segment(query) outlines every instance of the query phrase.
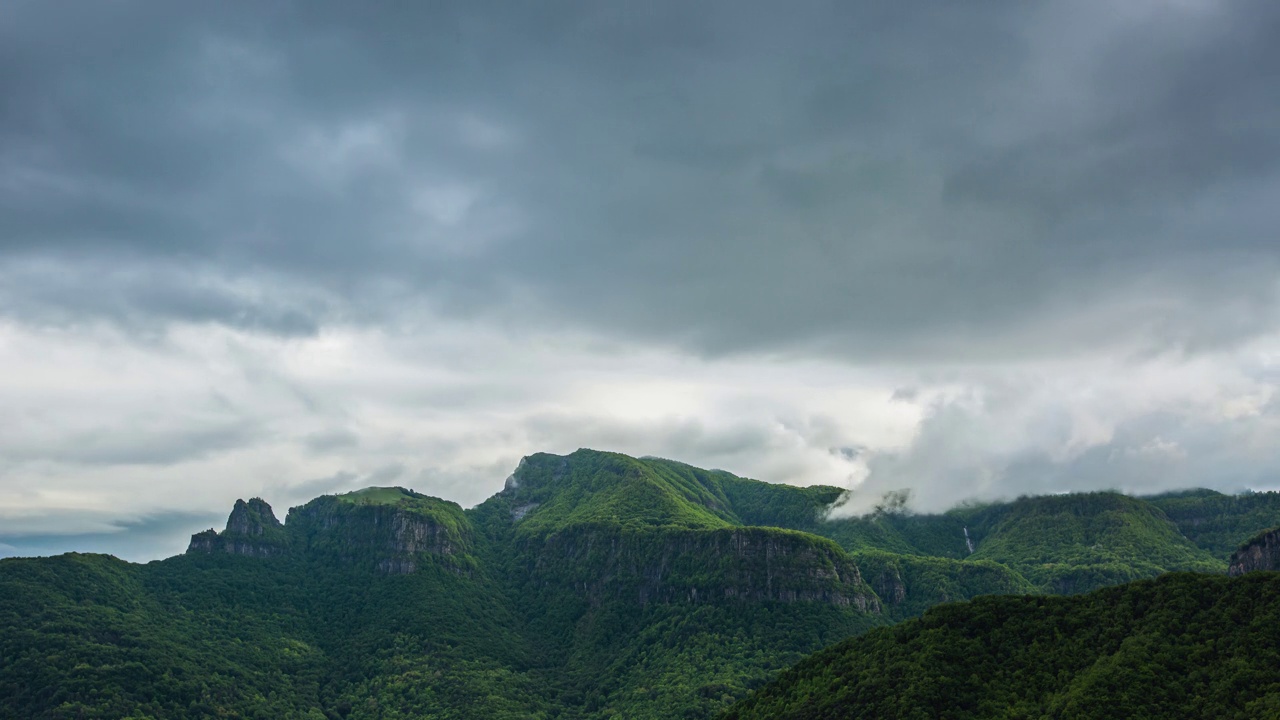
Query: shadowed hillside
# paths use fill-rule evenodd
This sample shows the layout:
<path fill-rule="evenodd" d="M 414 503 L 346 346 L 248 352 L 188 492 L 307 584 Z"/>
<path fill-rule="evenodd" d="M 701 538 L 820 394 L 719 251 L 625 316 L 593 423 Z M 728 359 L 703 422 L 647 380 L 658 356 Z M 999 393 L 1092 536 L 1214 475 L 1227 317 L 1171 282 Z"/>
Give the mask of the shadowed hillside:
<path fill-rule="evenodd" d="M 992 597 L 934 608 L 920 618 L 870 632 L 813 655 L 724 715 L 724 720 L 821 720 L 841 718 L 952 718 L 956 720 L 996 718 L 1269 718 L 1280 711 L 1280 573 L 1260 573 L 1238 578 L 1181 573 L 1071 597 Z"/>

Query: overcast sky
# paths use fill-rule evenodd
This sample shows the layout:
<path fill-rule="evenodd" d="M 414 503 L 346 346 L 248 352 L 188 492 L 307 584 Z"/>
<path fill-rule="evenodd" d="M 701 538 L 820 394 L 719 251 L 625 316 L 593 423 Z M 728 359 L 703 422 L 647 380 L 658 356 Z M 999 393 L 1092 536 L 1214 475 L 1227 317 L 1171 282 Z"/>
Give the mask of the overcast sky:
<path fill-rule="evenodd" d="M 1280 7 L 1272 0 L 1064 0 L 1060 2 L 419 2 L 0 1 L 0 555 L 95 550 L 141 561 L 183 551 L 189 533 L 222 524 L 235 498 L 260 495 L 284 512 L 317 494 L 396 483 L 472 506 L 497 490 L 523 454 L 588 447 L 668 457 L 774 482 L 850 486 L 856 511 L 891 489 L 912 488 L 918 510 L 936 512 L 962 500 L 1081 489 L 1268 488 L 1280 484 Z"/>

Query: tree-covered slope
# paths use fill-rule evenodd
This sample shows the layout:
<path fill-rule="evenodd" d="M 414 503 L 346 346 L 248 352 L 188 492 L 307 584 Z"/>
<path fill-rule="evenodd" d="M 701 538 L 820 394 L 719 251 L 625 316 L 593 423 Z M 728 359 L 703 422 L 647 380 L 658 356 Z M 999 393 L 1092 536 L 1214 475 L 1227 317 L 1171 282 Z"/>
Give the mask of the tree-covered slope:
<path fill-rule="evenodd" d="M 525 459 L 502 491 L 468 513 L 492 553 L 491 562 L 507 580 L 507 591 L 547 666 L 555 668 L 557 696 L 591 716 L 632 718 L 707 717 L 810 649 L 884 621 L 877 599 L 843 549 L 826 538 L 791 529 L 753 525 L 750 521 L 771 518 L 811 527 L 837 490 L 770 485 L 671 461 L 581 450 L 568 456 L 536 455 Z"/>
<path fill-rule="evenodd" d="M 940 515 L 915 515 L 901 508 L 882 510 L 863 517 L 835 520 L 819 524 L 814 531 L 832 538 L 854 553 L 891 553 L 905 557 L 930 558 L 913 562 L 956 577 L 965 577 L 966 566 L 941 564 L 936 560 L 990 561 L 1011 572 L 1008 583 L 1024 582 L 1044 593 L 1074 593 L 1176 571 L 1224 572 L 1230 551 L 1218 553 L 1216 543 L 1230 541 L 1232 549 L 1259 529 L 1280 523 L 1280 506 L 1246 499 L 1237 503 L 1222 501 L 1211 511 L 1205 509 L 1205 497 L 1228 497 L 1205 491 L 1187 494 L 1194 502 L 1169 506 L 1179 510 L 1180 525 L 1164 512 L 1161 502 L 1106 492 L 1020 498 L 1011 502 L 963 506 Z M 1214 528 L 1212 549 L 1199 545 L 1186 536 L 1211 519 Z M 957 598 L 936 596 L 929 604 Z M 1243 514 L 1234 520 L 1230 514 L 1238 510 Z"/>
<path fill-rule="evenodd" d="M 273 581 L 274 569 L 255 559 L 225 555 L 214 565 L 195 569 L 190 558 L 181 557 L 145 566 L 132 565 L 108 556 L 67 554 L 53 559 L 0 559 L 0 716 L 18 718 L 212 717 L 217 716 L 305 718 L 318 706 L 327 657 L 316 645 L 305 616 L 303 590 L 300 586 Z"/>
<path fill-rule="evenodd" d="M 1241 577 L 1177 574 L 1070 597 L 990 597 L 934 608 L 919 618 L 891 627 L 877 629 L 811 656 L 725 714 L 725 720 L 872 718 L 969 719 L 1004 718 L 1280 718 L 1280 573 L 1257 573 Z"/>
<path fill-rule="evenodd" d="M 1171 571 L 1223 572 L 1226 565 L 1182 536 L 1177 527 L 1159 509 L 1139 499 L 1111 492 L 1099 492 L 1018 499 L 987 528 L 982 529 L 978 547 L 972 558 L 993 560 L 1019 571 L 1032 582 L 1054 593 L 1074 593 L 1154 576 Z"/>
<path fill-rule="evenodd" d="M 1200 489 L 1142 498 L 1162 510 L 1177 526 L 1186 538 L 1215 557 L 1225 561 L 1244 542 L 1263 529 L 1280 525 L 1280 492 L 1249 492 L 1237 495 L 1229 495 L 1210 490 Z"/>
<path fill-rule="evenodd" d="M 98 556 L 0 560 L 0 717 L 303 718 L 628 718 L 711 717 L 807 654 L 867 629 L 918 615 L 933 605 L 987 595 L 1080 590 L 1087 582 L 1104 583 L 1183 567 L 1225 571 L 1225 560 L 1187 541 L 1153 502 L 1105 494 L 1032 499 L 958 508 L 942 515 L 915 515 L 893 502 L 868 517 L 825 520 L 840 489 L 769 484 L 673 461 L 582 450 L 566 456 L 539 454 L 525 459 L 501 492 L 472 509 L 401 488 L 377 488 L 321 497 L 290 510 L 283 524 L 260 498 L 237 502 L 224 529 L 196 533 L 186 555 L 140 566 Z M 1250 535 L 1280 523 L 1256 502 L 1234 523 L 1229 505 L 1213 516 L 1216 527 Z"/>
<path fill-rule="evenodd" d="M 874 550 L 864 550 L 850 555 L 880 599 L 886 615 L 894 620 L 912 617 L 937 604 L 968 599 L 984 595 L 1037 593 L 1040 589 L 1015 570 L 990 560 L 955 560 L 948 558 L 896 554 Z"/>

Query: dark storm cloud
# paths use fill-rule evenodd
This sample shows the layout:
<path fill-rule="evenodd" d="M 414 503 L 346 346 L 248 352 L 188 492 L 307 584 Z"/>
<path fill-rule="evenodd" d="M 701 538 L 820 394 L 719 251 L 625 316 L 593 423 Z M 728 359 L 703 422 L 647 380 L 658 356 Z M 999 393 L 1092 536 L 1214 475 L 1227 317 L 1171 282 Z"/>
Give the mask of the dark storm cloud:
<path fill-rule="evenodd" d="M 555 326 L 566 321 L 714 353 L 803 346 L 855 357 L 989 357 L 1133 342 L 1148 350 L 1229 344 L 1275 326 L 1277 141 L 1279 5 L 1261 0 L 1235 3 L 696 3 L 392 3 L 10 3 L 0 14 L 0 267 L 6 312 L 45 323 L 99 317 L 134 324 L 177 318 L 286 334 L 310 333 L 330 322 L 382 323 L 421 303 L 461 316 L 493 315 Z M 53 282 L 30 267 L 53 268 Z"/>
<path fill-rule="evenodd" d="M 1162 13 L 1126 28 L 1100 52 L 1086 96 L 1075 98 L 1093 118 L 1088 122 L 1036 133 L 957 170 L 947 181 L 953 195 L 1043 214 L 1051 219 L 1092 207 L 1103 211 L 1134 206 L 1167 209 L 1164 203 L 1178 199 L 1192 201 L 1218 184 L 1274 181 L 1276 157 L 1280 157 L 1280 137 L 1275 133 L 1280 90 L 1274 81 L 1274 69 L 1280 66 L 1280 49 L 1274 41 L 1280 29 L 1280 16 L 1271 5 L 1256 3 L 1222 4 L 1202 18 L 1179 18 L 1176 13 Z"/>

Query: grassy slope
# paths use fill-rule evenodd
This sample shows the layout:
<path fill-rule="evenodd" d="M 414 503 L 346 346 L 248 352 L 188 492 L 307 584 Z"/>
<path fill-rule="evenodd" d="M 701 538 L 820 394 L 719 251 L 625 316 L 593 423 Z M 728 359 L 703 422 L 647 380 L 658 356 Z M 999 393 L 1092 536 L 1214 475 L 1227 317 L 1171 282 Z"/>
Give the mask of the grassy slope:
<path fill-rule="evenodd" d="M 726 510 L 727 500 L 695 475 L 677 472 L 667 466 L 613 453 L 580 450 L 567 457 L 539 454 L 525 458 L 516 474 L 514 487 L 504 493 L 511 507 L 529 507 L 519 526 L 522 534 L 544 534 L 575 525 L 605 525 L 711 529 L 736 525 L 736 518 Z"/>
<path fill-rule="evenodd" d="M 1045 717 L 1096 718 L 1275 718 L 1280 702 L 1280 573 L 1258 573 L 1232 579 L 1220 576 L 1177 574 L 1071 597 L 992 597 L 934 608 L 920 618 L 850 639 L 807 659 L 725 715 L 726 720 L 850 718 L 1022 718 Z"/>
<path fill-rule="evenodd" d="M 522 534 L 548 533 L 577 525 L 606 525 L 709 529 L 739 526 L 775 527 L 811 531 L 817 529 L 822 511 L 843 492 L 836 487 L 802 487 L 765 483 L 660 458 L 633 458 L 615 453 L 581 450 L 564 457 L 540 453 L 526 458 L 515 475 L 513 486 L 484 504 L 502 504 L 506 509 L 529 508 L 519 524 Z"/>
<path fill-rule="evenodd" d="M 370 487 L 334 496 L 341 501 L 356 504 L 395 505 L 404 500 L 428 497 L 400 487 Z"/>

